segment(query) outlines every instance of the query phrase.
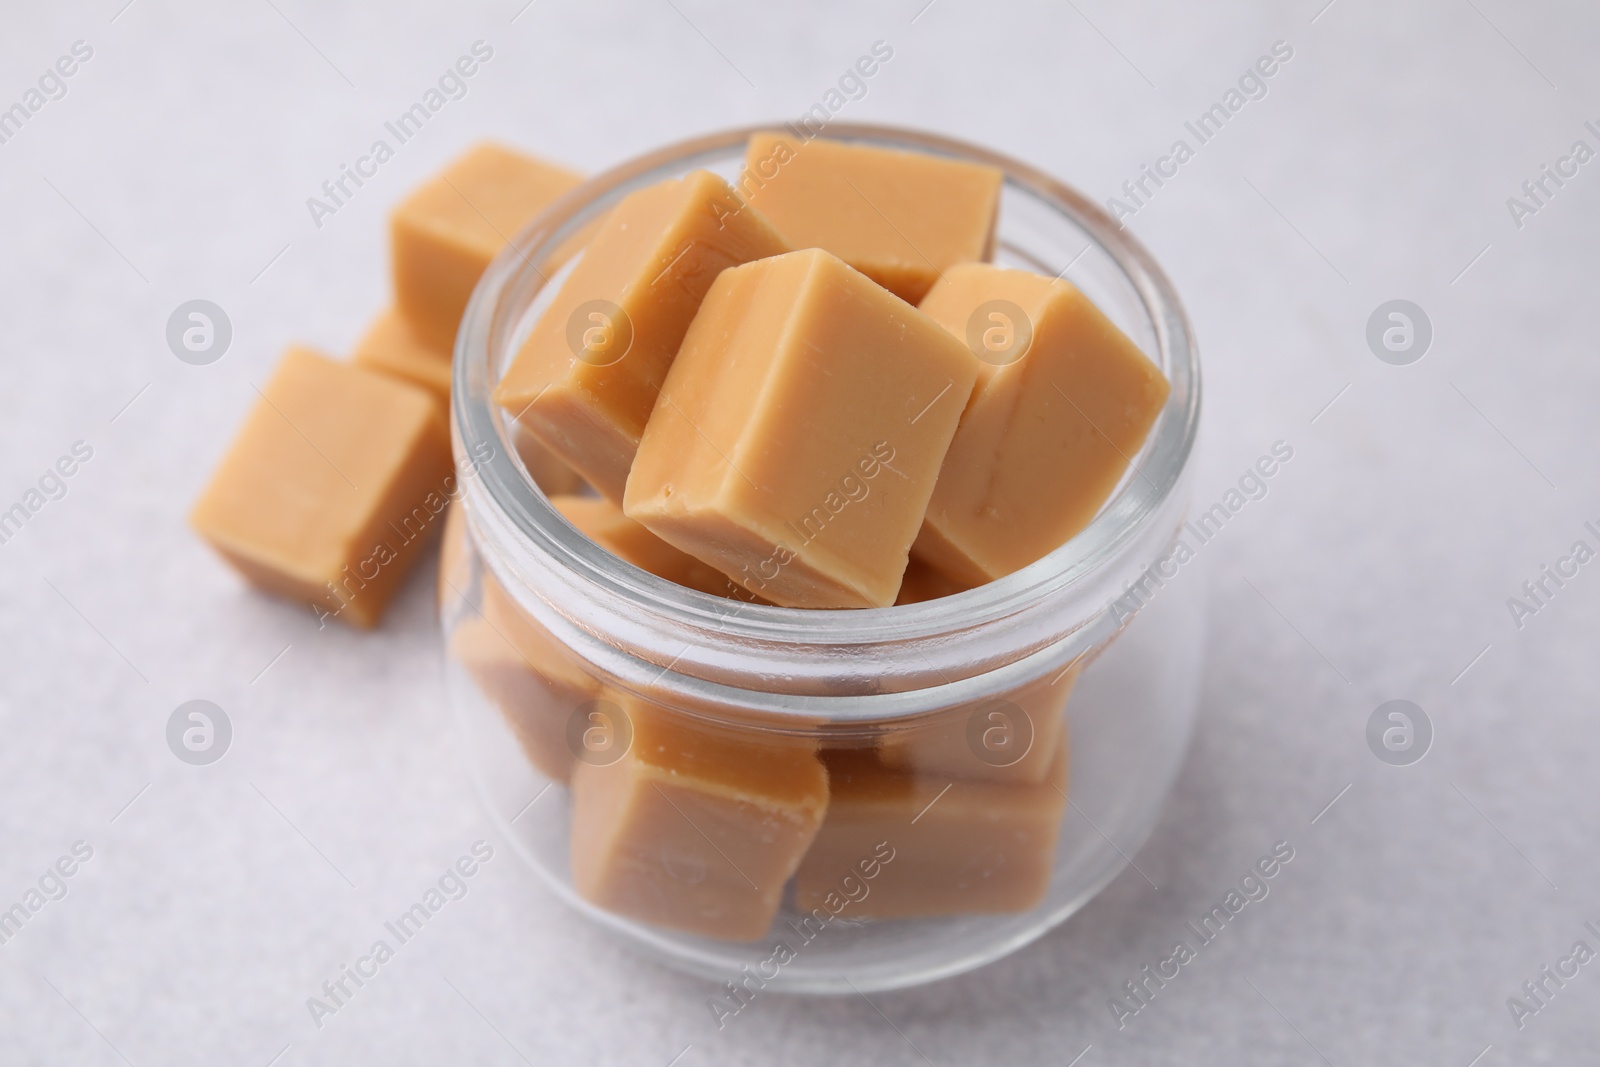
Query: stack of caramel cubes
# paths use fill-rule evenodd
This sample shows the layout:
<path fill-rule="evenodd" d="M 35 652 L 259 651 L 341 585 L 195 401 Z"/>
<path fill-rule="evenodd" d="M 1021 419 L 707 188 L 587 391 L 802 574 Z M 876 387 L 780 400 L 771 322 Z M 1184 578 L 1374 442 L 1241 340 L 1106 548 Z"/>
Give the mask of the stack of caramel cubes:
<path fill-rule="evenodd" d="M 1168 400 L 1168 383 L 1157 366 L 1069 281 L 992 265 L 1003 173 L 975 162 L 854 143 L 765 132 L 752 137 L 736 182 L 702 169 L 628 193 L 601 219 L 492 391 L 531 475 L 566 521 L 624 562 L 701 593 L 784 608 L 878 610 L 957 594 L 1028 567 L 1084 529 L 1114 492 Z M 481 567 L 476 600 L 450 635 L 450 654 L 503 713 L 533 769 L 571 789 L 571 877 L 584 898 L 634 919 L 724 940 L 760 939 L 785 904 L 819 922 L 1028 910 L 1046 894 L 1067 795 L 1066 707 L 1074 669 L 836 745 L 698 714 L 664 686 L 641 693 L 582 659 Z M 348 365 L 295 348 L 285 358 L 193 514 L 196 528 L 254 583 L 360 625 L 373 624 L 437 515 L 448 514 L 440 594 L 459 596 L 474 573 L 452 497 L 445 416 L 451 344 L 476 277 L 513 234 L 580 179 L 562 169 L 491 145 L 473 149 L 393 213 L 394 307 L 380 316 Z M 618 746 L 601 757 L 585 748 L 594 722 Z"/>

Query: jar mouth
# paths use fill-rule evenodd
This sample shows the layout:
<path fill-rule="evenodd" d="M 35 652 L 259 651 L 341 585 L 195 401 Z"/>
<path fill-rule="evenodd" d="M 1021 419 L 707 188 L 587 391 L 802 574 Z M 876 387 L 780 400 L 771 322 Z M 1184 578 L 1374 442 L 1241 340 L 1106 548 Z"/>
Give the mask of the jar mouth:
<path fill-rule="evenodd" d="M 520 463 L 510 435 L 510 417 L 489 400 L 506 356 L 541 292 L 558 272 L 551 262 L 620 198 L 639 187 L 726 158 L 757 132 L 785 128 L 775 122 L 727 130 L 670 145 L 598 174 L 552 205 L 511 241 L 478 281 L 454 346 L 452 431 L 464 478 L 472 526 L 501 545 L 512 538 L 528 567 L 510 566 L 518 578 L 558 572 L 569 589 L 614 613 L 649 620 L 693 645 L 700 640 L 745 651 L 751 676 L 795 676 L 807 650 L 935 645 L 1028 610 L 1048 598 L 1086 597 L 1078 627 L 1103 613 L 1123 590 L 1120 583 L 1101 581 L 1119 560 L 1154 543 L 1169 544 L 1178 524 L 1169 520 L 1197 437 L 1201 382 L 1193 332 L 1173 287 L 1149 252 L 1092 200 L 1034 167 L 970 143 L 903 128 L 862 124 L 828 124 L 821 136 L 984 163 L 1003 171 L 1006 192 L 1024 196 L 1073 225 L 1089 242 L 1078 257 L 1097 251 L 1115 267 L 1142 305 L 1155 360 L 1172 385 L 1167 402 L 1115 493 L 1086 528 L 1048 555 L 1010 575 L 960 593 L 922 603 L 859 609 L 784 608 L 727 599 L 677 585 L 625 563 L 578 531 L 551 505 Z M 784 649 L 773 664 L 761 665 L 761 650 Z M 934 662 L 933 683 L 952 677 Z M 722 681 L 720 670 L 687 672 Z M 580 630 L 604 629 L 579 620 Z"/>

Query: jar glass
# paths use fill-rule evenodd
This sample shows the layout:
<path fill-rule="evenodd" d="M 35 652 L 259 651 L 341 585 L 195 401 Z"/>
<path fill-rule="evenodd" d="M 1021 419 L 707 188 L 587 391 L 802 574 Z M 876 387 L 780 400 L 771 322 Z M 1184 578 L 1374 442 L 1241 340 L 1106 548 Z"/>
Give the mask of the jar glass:
<path fill-rule="evenodd" d="M 897 128 L 832 124 L 825 136 L 995 165 L 1005 173 L 994 261 L 1072 280 L 1160 366 L 1172 384 L 1169 401 L 1115 493 L 1087 528 L 1048 556 L 1002 579 L 954 595 L 881 609 L 806 611 L 719 597 L 671 583 L 622 561 L 576 530 L 546 499 L 520 455 L 516 424 L 489 400 L 490 391 L 602 215 L 629 191 L 703 167 L 736 182 L 750 129 L 730 130 L 656 151 L 588 181 L 531 224 L 483 275 L 465 315 L 455 347 L 452 426 L 461 490 L 447 531 L 440 586 L 449 688 L 474 774 L 491 817 L 524 860 L 571 906 L 670 965 L 742 987 L 838 993 L 906 986 L 961 972 L 1008 954 L 1063 921 L 1120 872 L 1151 831 L 1186 750 L 1197 700 L 1204 629 L 1204 583 L 1171 556 L 1186 515 L 1200 388 L 1195 340 L 1170 284 L 1146 251 L 1087 198 L 1032 168 L 975 146 Z"/>

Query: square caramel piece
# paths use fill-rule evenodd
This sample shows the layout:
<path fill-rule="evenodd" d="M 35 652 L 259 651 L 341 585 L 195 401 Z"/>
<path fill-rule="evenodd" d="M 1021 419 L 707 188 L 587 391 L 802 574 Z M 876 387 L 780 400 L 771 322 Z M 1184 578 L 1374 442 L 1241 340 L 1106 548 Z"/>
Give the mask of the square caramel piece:
<path fill-rule="evenodd" d="M 634 566 L 674 583 L 714 595 L 749 601 L 758 599 L 717 570 L 669 544 L 624 514 L 620 507 L 603 498 L 568 495 L 550 497 L 550 503 L 576 528 L 602 547 Z"/>
<path fill-rule="evenodd" d="M 960 582 L 931 567 L 913 555 L 907 565 L 895 603 L 901 605 L 921 603 L 953 595 L 971 588 L 968 584 Z"/>
<path fill-rule="evenodd" d="M 620 504 L 635 451 L 664 379 L 690 323 L 714 279 L 726 268 L 789 250 L 777 233 L 719 177 L 704 170 L 635 191 L 622 199 L 601 224 L 580 259 L 537 321 L 494 392 L 493 399 L 607 497 Z"/>
<path fill-rule="evenodd" d="M 473 561 L 463 506 L 453 503 L 446 511 L 440 541 L 440 552 L 437 585 L 438 605 L 443 613 L 455 604 L 466 600 L 471 581 Z"/>
<path fill-rule="evenodd" d="M 802 140 L 787 134 L 758 133 L 749 140 L 739 191 L 797 248 L 824 248 L 911 303 L 919 302 L 943 271 L 958 263 L 991 259 L 1003 173 L 998 168 L 931 155 L 823 139 Z"/>
<path fill-rule="evenodd" d="M 1023 271 L 969 263 L 950 268 L 922 302 L 923 311 L 969 345 L 980 362 L 978 380 L 942 468 L 913 553 L 959 582 L 977 585 L 1007 575 L 1049 554 L 1088 525 L 1117 485 L 1165 405 L 1170 386 L 1160 369 L 1071 283 Z"/>
<path fill-rule="evenodd" d="M 449 653 L 467 672 L 482 693 L 503 713 L 533 767 L 551 780 L 567 782 L 577 758 L 568 733 L 572 718 L 603 696 L 603 684 L 568 647 L 536 619 L 524 612 L 491 574 L 484 572 L 481 610 L 467 613 L 451 634 Z"/>
<path fill-rule="evenodd" d="M 459 323 L 475 284 L 492 259 L 543 209 L 583 181 L 575 172 L 493 143 L 482 143 L 470 149 L 435 177 L 419 187 L 395 208 L 390 219 L 393 283 L 397 309 L 429 346 L 447 353 L 452 350 Z"/>
<path fill-rule="evenodd" d="M 352 359 L 356 365 L 384 373 L 424 388 L 438 400 L 441 416 L 448 426 L 450 418 L 449 406 L 452 382 L 452 356 L 449 348 L 437 349 L 420 336 L 398 312 L 391 308 L 382 313 L 372 324 L 357 346 Z M 572 493 L 582 488 L 582 480 L 572 469 L 519 427 L 513 434 L 514 446 L 535 483 L 547 494 Z"/>
<path fill-rule="evenodd" d="M 519 424 L 514 424 L 509 428 L 512 445 L 535 483 L 549 497 L 564 494 L 576 494 L 582 491 L 586 484 L 581 476 L 533 435 Z"/>
<path fill-rule="evenodd" d="M 1005 693 L 941 712 L 910 729 L 885 737 L 879 747 L 879 757 L 887 768 L 941 780 L 1040 783 L 1049 775 L 1066 731 L 1065 708 L 1080 668 L 1075 665 L 1064 671 L 1054 672 Z"/>
<path fill-rule="evenodd" d="M 449 500 L 452 466 L 448 434 L 433 397 L 421 389 L 356 366 L 339 363 L 304 348 L 291 348 L 284 356 L 191 513 L 191 525 L 255 586 L 313 605 L 322 619 L 330 615 L 359 627 L 375 626 L 400 580 L 440 526 Z"/>
<path fill-rule="evenodd" d="M 900 919 L 965 914 L 1022 912 L 1039 904 L 1048 888 L 1066 799 L 1067 753 L 1064 738 L 1056 750 L 1045 780 L 1038 783 L 968 782 L 917 776 L 883 766 L 869 750 L 825 751 L 830 793 L 827 817 L 795 876 L 795 906 L 803 913 L 821 911 L 851 919 Z"/>
<path fill-rule="evenodd" d="M 618 747 L 580 759 L 572 775 L 571 861 L 574 887 L 585 900 L 628 917 L 723 940 L 748 941 L 761 937 L 770 927 L 787 883 L 816 835 L 828 803 L 828 777 L 812 746 L 802 741 L 749 737 L 690 720 L 626 695 L 619 704 L 631 738 L 619 758 Z"/>
<path fill-rule="evenodd" d="M 387 374 L 425 389 L 436 399 L 442 417 L 448 422 L 452 361 L 450 348 L 438 348 L 426 342 L 394 308 L 388 308 L 376 318 L 356 346 L 352 358 L 356 365 Z"/>
<path fill-rule="evenodd" d="M 521 656 L 495 627 L 478 615 L 464 617 L 451 633 L 447 652 L 464 669 L 480 693 L 502 714 L 529 763 L 544 777 L 564 783 L 569 777 L 573 760 L 565 745 L 565 718 L 555 712 L 563 697 L 576 695 L 553 693 L 546 678 Z"/>
<path fill-rule="evenodd" d="M 808 249 L 734 268 L 718 277 L 688 333 L 645 433 L 627 487 L 623 511 L 669 542 L 713 566 L 761 597 L 783 606 L 827 608 L 881 607 L 893 604 L 940 465 L 977 372 L 977 361 L 962 343 L 914 308 L 824 250 Z"/>

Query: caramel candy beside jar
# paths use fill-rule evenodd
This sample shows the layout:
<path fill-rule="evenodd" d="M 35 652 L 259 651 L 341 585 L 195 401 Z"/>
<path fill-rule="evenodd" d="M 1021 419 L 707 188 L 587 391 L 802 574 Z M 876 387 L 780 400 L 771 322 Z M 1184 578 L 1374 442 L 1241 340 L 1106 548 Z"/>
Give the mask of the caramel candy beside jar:
<path fill-rule="evenodd" d="M 811 744 L 800 740 L 740 734 L 687 718 L 630 696 L 617 697 L 632 737 L 623 755 L 610 750 L 579 758 L 572 777 L 571 861 L 574 887 L 583 898 L 603 908 L 639 920 L 724 940 L 751 941 L 766 934 L 778 909 L 786 884 L 814 839 L 828 804 L 828 777 Z"/>
<path fill-rule="evenodd" d="M 471 558 L 468 549 L 465 511 L 459 501 L 452 504 L 445 513 L 440 544 L 440 555 L 437 585 L 438 605 L 443 614 L 452 606 L 468 599 L 471 579 Z"/>
<path fill-rule="evenodd" d="M 771 132 L 754 134 L 749 142 L 739 190 L 796 248 L 815 247 L 827 250 L 909 302 L 918 303 L 942 273 L 959 262 L 991 259 L 1003 173 L 998 168 L 931 155 L 819 138 L 808 140 Z"/>
<path fill-rule="evenodd" d="M 732 268 L 717 278 L 687 334 L 641 441 L 624 500 L 624 511 L 665 540 L 722 571 L 740 585 L 781 606 L 822 608 L 879 607 L 892 604 L 939 468 L 978 370 L 976 358 L 936 323 L 827 252 L 808 249 Z"/>
<path fill-rule="evenodd" d="M 356 365 L 393 376 L 427 390 L 436 400 L 442 417 L 448 424 L 451 383 L 451 354 L 449 349 L 437 349 L 425 341 L 394 308 L 388 308 L 375 319 L 356 347 L 352 358 Z"/>
<path fill-rule="evenodd" d="M 1062 815 L 1066 805 L 1067 751 L 1064 737 L 1056 749 L 1045 780 L 1037 783 L 966 782 L 914 775 L 883 766 L 868 749 L 825 751 L 830 783 L 828 815 L 795 876 L 795 905 L 803 914 L 818 909 L 850 919 L 896 919 L 1024 911 L 1040 903 L 1049 885 Z"/>
<path fill-rule="evenodd" d="M 332 617 L 359 627 L 375 626 L 402 578 L 438 530 L 453 482 L 448 432 L 433 397 L 419 388 L 359 367 L 338 363 L 303 347 L 289 348 L 190 514 L 191 526 L 255 586 L 311 605 L 320 618 Z"/>
<path fill-rule="evenodd" d="M 429 391 L 437 400 L 442 419 L 449 424 L 452 380 L 452 357 L 450 349 L 437 350 L 417 333 L 395 309 L 389 308 L 376 319 L 356 347 L 353 357 L 354 364 L 415 384 Z M 582 489 L 583 481 L 573 470 L 529 434 L 515 426 L 513 433 L 513 444 L 534 482 L 547 494 L 573 493 Z"/>
<path fill-rule="evenodd" d="M 393 210 L 390 222 L 392 269 L 396 308 L 425 342 L 440 351 L 451 352 L 459 323 L 476 283 L 493 258 L 541 211 L 583 181 L 577 173 L 487 141 L 472 148 L 412 193 Z"/>
<path fill-rule="evenodd" d="M 622 199 L 598 228 L 572 271 L 539 318 L 492 395 L 499 404 L 603 494 L 620 504 L 634 455 L 664 379 L 690 323 L 713 280 L 727 267 L 787 251 L 788 247 L 758 213 L 747 207 L 721 178 L 704 170 L 635 191 Z"/>
<path fill-rule="evenodd" d="M 976 263 L 951 267 L 922 301 L 922 310 L 956 336 L 966 339 L 981 361 L 977 382 L 939 475 L 913 554 L 960 582 L 976 585 L 1000 578 L 1042 558 L 1087 526 L 1113 491 L 1165 405 L 1170 386 L 1158 367 L 1069 281 Z"/>

